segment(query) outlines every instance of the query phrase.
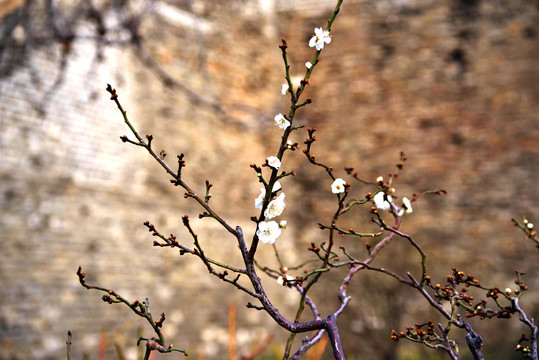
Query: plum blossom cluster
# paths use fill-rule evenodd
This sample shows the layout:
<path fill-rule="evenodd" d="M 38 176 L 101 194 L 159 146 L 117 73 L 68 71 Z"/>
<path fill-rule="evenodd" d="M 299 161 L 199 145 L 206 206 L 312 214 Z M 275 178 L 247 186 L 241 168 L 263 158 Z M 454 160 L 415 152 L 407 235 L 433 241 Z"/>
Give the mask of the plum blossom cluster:
<path fill-rule="evenodd" d="M 260 194 L 255 200 L 255 207 L 264 211 L 263 216 L 268 219 L 272 219 L 281 215 L 286 207 L 284 192 L 274 198 L 265 206 L 266 192 L 265 188 L 260 188 Z M 282 220 L 279 224 L 273 221 L 261 221 L 258 223 L 256 235 L 263 243 L 273 244 L 281 234 L 281 229 L 286 228 L 286 220 Z M 325 45 L 331 43 L 331 37 L 329 34 L 329 30 L 325 30 L 321 27 L 314 30 L 315 35 L 309 40 L 309 47 L 315 47 L 317 51 L 321 51 Z M 291 120 L 281 113 L 274 116 L 274 123 L 279 129 L 287 131 L 291 124 Z M 331 187 L 333 193 L 338 194 L 345 192 L 348 185 L 343 179 L 340 178 L 335 180 Z M 280 159 L 274 156 L 271 156 L 266 159 L 266 165 L 275 170 L 279 169 L 281 164 Z M 291 91 L 290 86 L 290 79 L 287 74 L 288 83 L 282 84 L 281 90 L 281 94 L 285 95 Z M 273 197 L 281 188 L 280 182 L 276 182 L 272 192 Z M 286 283 L 287 275 L 279 276 L 278 282 L 282 284 Z M 312 69 L 314 63 L 306 62 L 305 67 L 308 71 Z M 293 143 L 288 139 L 287 144 L 287 149 L 293 149 Z M 283 39 L 283 44 L 282 49 L 286 49 L 286 43 Z M 285 57 L 285 65 L 286 63 L 286 55 Z"/>
<path fill-rule="evenodd" d="M 392 196 L 381 190 L 374 195 L 372 199 L 374 204 L 377 209 L 382 210 L 390 210 L 393 206 L 393 200 Z M 344 193 L 346 190 L 347 182 L 341 178 L 336 178 L 331 186 L 332 193 L 337 194 Z M 403 197 L 402 201 L 402 205 L 398 208 L 396 208 L 396 212 L 398 216 L 402 216 L 406 213 L 413 213 L 411 202 L 407 197 Z M 383 185 L 383 177 L 379 176 L 376 181 L 376 182 Z M 394 192 L 393 187 L 389 191 Z"/>
<path fill-rule="evenodd" d="M 260 189 L 260 194 L 255 200 L 255 208 L 262 209 L 264 210 L 264 217 L 268 219 L 272 219 L 281 215 L 286 206 L 284 192 L 270 201 L 266 208 L 264 209 L 264 199 L 266 198 L 266 192 L 265 188 Z M 258 223 L 256 235 L 263 243 L 273 244 L 281 234 L 281 229 L 286 227 L 286 221 L 283 220 L 279 223 L 272 221 L 262 221 Z M 274 124 L 282 130 L 285 130 L 292 124 L 281 112 L 274 117 Z M 277 170 L 281 167 L 281 162 L 279 158 L 275 156 L 269 156 L 266 160 L 266 164 L 272 169 Z M 283 96 L 290 91 L 289 86 L 287 83 L 282 84 L 281 92 Z M 277 181 L 273 185 L 272 194 L 277 193 L 281 188 L 281 184 Z M 287 145 L 291 142 L 288 140 Z"/>
<path fill-rule="evenodd" d="M 392 196 L 388 194 L 384 191 L 378 191 L 372 199 L 376 208 L 380 210 L 390 210 L 394 205 Z M 396 208 L 396 212 L 399 217 L 404 215 L 406 213 L 412 213 L 413 211 L 412 207 L 411 202 L 407 197 L 403 197 L 402 201 L 402 205 L 400 207 Z M 383 185 L 383 177 L 381 176 L 377 178 L 376 182 Z M 393 193 L 395 190 L 392 188 L 388 189 Z"/>
<path fill-rule="evenodd" d="M 261 209 L 264 209 L 264 218 L 271 219 L 276 218 L 282 214 L 286 206 L 285 199 L 285 193 L 283 192 L 271 200 L 268 205 L 264 208 L 264 201 L 266 197 L 266 188 L 260 188 L 260 194 L 255 200 L 255 208 Z M 279 223 L 275 221 L 263 221 L 259 222 L 256 234 L 259 239 L 264 243 L 273 244 L 281 234 L 281 229 L 286 227 L 286 221 L 284 220 Z M 280 161 L 276 156 L 271 156 L 266 159 L 266 161 L 269 167 L 276 170 L 280 168 Z M 278 180 L 273 184 L 272 195 L 278 192 L 282 187 Z"/>
<path fill-rule="evenodd" d="M 262 209 L 263 205 L 263 201 L 266 195 L 266 191 L 264 187 L 260 188 L 261 193 L 260 194 L 255 200 L 255 208 L 260 209 Z M 276 181 L 272 189 L 272 192 L 276 192 L 280 190 L 281 189 L 281 185 L 279 181 Z"/>

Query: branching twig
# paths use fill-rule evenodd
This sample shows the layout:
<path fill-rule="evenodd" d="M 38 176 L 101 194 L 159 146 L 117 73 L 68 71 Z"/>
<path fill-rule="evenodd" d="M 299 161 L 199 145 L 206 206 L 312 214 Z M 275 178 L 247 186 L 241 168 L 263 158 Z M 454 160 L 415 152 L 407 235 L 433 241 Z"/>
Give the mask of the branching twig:
<path fill-rule="evenodd" d="M 162 157 L 151 148 L 151 142 L 146 142 L 139 134 L 127 117 L 127 113 L 120 104 L 116 90 L 109 83 L 106 89 L 111 95 L 111 100 L 113 100 L 122 114 L 124 121 L 130 129 L 133 134 L 137 139 L 139 145 L 144 147 L 150 154 L 165 170 L 169 175 L 173 177 L 172 183 L 177 186 L 179 185 L 187 191 L 188 197 L 192 197 L 194 199 L 215 219 L 229 232 L 236 236 L 237 234 L 235 230 L 221 217 L 210 207 L 206 201 L 198 196 L 181 178 L 180 171 L 175 172 L 170 168 Z M 180 164 L 180 170 L 182 166 L 183 157 L 179 158 Z"/>
<path fill-rule="evenodd" d="M 165 320 L 165 314 L 161 313 L 159 320 L 155 321 L 151 313 L 148 299 L 142 302 L 138 300 L 132 303 L 127 300 L 118 294 L 113 290 L 102 287 L 90 285 L 86 284 L 85 278 L 86 274 L 82 272 L 80 265 L 77 271 L 80 284 L 87 289 L 92 289 L 101 291 L 107 294 L 102 296 L 102 300 L 110 304 L 117 303 L 123 303 L 129 307 L 135 314 L 147 320 L 158 337 L 159 338 L 139 338 L 137 344 L 138 346 L 142 340 L 146 341 L 147 355 L 148 357 L 151 351 L 156 350 L 162 353 L 176 352 L 180 352 L 187 356 L 186 350 L 173 347 L 173 345 L 166 346 L 165 338 L 161 330 L 162 325 Z"/>
<path fill-rule="evenodd" d="M 71 344 L 72 335 L 71 331 L 68 331 L 68 337 L 66 342 L 67 348 L 67 360 L 71 360 Z"/>
<path fill-rule="evenodd" d="M 453 359 L 458 359 L 458 345 L 448 337 L 453 326 L 467 331 L 466 341 L 475 360 L 484 359 L 481 351 L 482 339 L 457 312 L 459 307 L 465 310 L 467 317 L 506 318 L 518 312 L 521 321 L 531 329 L 531 348 L 526 348 L 537 360 L 537 328 L 533 319 L 529 320 L 517 301 L 527 288 L 523 283 L 517 270 L 519 290 L 501 292 L 497 287 L 483 288 L 474 277 L 454 268 L 445 285 L 433 284 L 426 270 L 427 257 L 419 243 L 399 229 L 405 212 L 413 212 L 410 204 L 426 194 L 444 194 L 445 190 L 429 191 L 414 195 L 411 201 L 404 197 L 402 206 L 396 206 L 390 196 L 396 192 L 392 186 L 407 159 L 402 151 L 396 170 L 391 173 L 386 184 L 381 176 L 375 181 L 364 180 L 348 166 L 344 171 L 364 184 L 377 186 L 376 190 L 365 195 L 363 200 L 345 201 L 350 193 L 351 185 L 335 175 L 332 167 L 316 159 L 312 152 L 316 129 L 309 129 L 304 152 L 308 161 L 315 166 L 323 169 L 331 180 L 336 203 L 333 215 L 325 225 L 319 223 L 319 228 L 326 231 L 327 239 L 318 245 L 313 241 L 308 249 L 312 259 L 294 267 L 287 267 L 274 243 L 276 238 L 268 239 L 262 225 L 278 226 L 275 221 L 266 221 L 281 214 L 285 202 L 276 198 L 281 186 L 277 181 L 295 174 L 293 170 L 284 171 L 279 167 L 287 150 L 295 151 L 299 145 L 289 140 L 291 133 L 304 127 L 294 124 L 297 109 L 310 104 L 312 99 L 300 100 L 314 68 L 319 62 L 322 47 L 318 48 L 298 88 L 294 89 L 292 79 L 286 40 L 282 38 L 280 47 L 285 68 L 285 78 L 290 96 L 290 106 L 287 114 L 275 116 L 276 125 L 283 130 L 279 147 L 275 155 L 268 158 L 261 166 L 251 165 L 264 188 L 255 203 L 260 213 L 250 219 L 257 224 L 257 231 L 253 234 L 251 243 L 247 245 L 242 228 L 230 226 L 209 204 L 212 184 L 206 179 L 205 195 L 201 197 L 181 178 L 186 164 L 183 154 L 178 155 L 178 170 L 174 171 L 165 161 L 166 152 L 157 153 L 152 147 L 153 135 L 146 135 L 144 139 L 130 121 L 119 101 L 117 91 L 108 84 L 107 89 L 135 138 L 121 137 L 122 141 L 145 148 L 172 178 L 171 182 L 185 190 L 185 198 L 193 198 L 202 208 L 199 218 L 212 217 L 236 238 L 244 268 L 235 267 L 208 257 L 186 214 L 182 220 L 192 239 L 194 247 L 190 248 L 179 243 L 173 233 L 168 237 L 162 234 L 148 220 L 144 224 L 152 234 L 162 240 L 154 241 L 154 246 L 178 248 L 181 255 L 188 254 L 198 257 L 209 273 L 258 300 L 259 304 L 247 303 L 248 308 L 266 312 L 279 326 L 290 332 L 283 359 L 298 359 L 327 333 L 336 360 L 345 359 L 336 318 L 343 313 L 350 300 L 347 290 L 354 275 L 362 269 L 379 272 L 417 290 L 447 321 L 444 326 L 440 323 L 436 331 L 433 320 L 407 328 L 405 332 L 392 331 L 392 338 L 397 341 L 403 338 L 445 351 Z M 420 254 L 421 274 L 419 281 L 409 272 L 402 276 L 385 267 L 373 265 L 373 261 L 395 236 L 405 239 Z M 133 312 L 149 321 L 158 338 L 139 338 L 139 342 L 146 341 L 146 359 L 154 349 L 161 352 L 184 351 L 166 345 L 160 329 L 165 318 L 164 313 L 158 321 L 152 319 L 148 301 L 130 303 L 112 290 L 86 284 L 80 266 L 78 273 L 80 283 L 86 288 L 106 292 L 102 299 L 109 303 L 125 303 Z M 323 316 L 308 292 L 326 272 L 347 270 L 338 292 L 339 303 L 335 312 Z M 271 301 L 257 273 L 257 268 L 273 279 L 282 277 L 284 288 L 297 290 L 301 297 L 294 318 L 290 320 L 281 314 Z M 379 232 L 363 233 L 337 225 L 341 216 L 357 206 L 368 204 L 372 201 L 376 206 L 371 209 L 371 222 L 379 226 Z M 367 243 L 367 256 L 360 260 L 338 244 L 339 236 L 382 238 L 373 246 Z M 260 241 L 272 243 L 279 270 L 259 265 L 255 258 Z M 456 286 L 472 287 L 487 291 L 490 307 L 484 298 L 479 303 Z M 315 31 L 315 41 L 321 35 L 330 43 L 329 32 L 343 1 L 338 0 L 323 36 L 320 28 Z M 315 332 L 303 340 L 299 349 L 290 357 L 296 333 Z M 131 30 L 132 40 L 142 49 L 138 32 L 139 23 L 132 18 Z M 295 278 L 287 276 L 288 270 L 306 267 L 309 263 L 313 265 Z M 524 225 L 514 222 L 534 240 L 533 226 L 528 223 Z M 230 308 L 230 335 L 234 334 L 235 308 Z M 153 64 L 154 68 L 167 83 L 172 84 L 172 79 L 167 77 L 160 67 Z M 312 310 L 311 320 L 301 321 L 306 306 Z M 395 220 L 391 226 L 380 213 L 385 210 Z M 236 357 L 235 343 L 231 339 L 230 352 L 232 358 Z M 249 280 L 250 286 L 238 282 L 240 278 Z M 277 230 L 286 227 L 282 222 Z M 278 196 L 284 200 L 284 192 Z M 231 271 L 236 277 L 228 276 Z"/>

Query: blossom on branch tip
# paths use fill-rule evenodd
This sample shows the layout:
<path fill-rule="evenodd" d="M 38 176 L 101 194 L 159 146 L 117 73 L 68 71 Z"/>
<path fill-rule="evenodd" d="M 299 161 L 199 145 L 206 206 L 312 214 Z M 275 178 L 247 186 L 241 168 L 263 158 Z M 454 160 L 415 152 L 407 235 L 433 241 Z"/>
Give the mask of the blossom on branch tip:
<path fill-rule="evenodd" d="M 374 195 L 373 200 L 375 205 L 377 209 L 384 210 L 388 210 L 392 207 L 391 206 L 390 202 L 392 201 L 392 197 L 389 195 L 386 196 L 384 192 L 379 192 Z"/>
<path fill-rule="evenodd" d="M 310 39 L 309 43 L 309 47 L 316 47 L 316 50 L 321 51 L 319 50 L 323 49 L 325 44 L 329 44 L 331 41 L 331 37 L 328 30 L 324 30 L 321 26 L 320 28 L 316 28 L 314 29 L 315 35 Z"/>
<path fill-rule="evenodd" d="M 311 69 L 312 65 L 312 63 L 311 62 L 307 62 L 306 61 L 305 66 L 307 69 Z"/>
<path fill-rule="evenodd" d="M 402 202 L 403 200 L 403 204 L 400 209 L 398 213 L 398 216 L 402 216 L 405 213 L 412 213 L 413 211 L 410 200 L 408 198 L 404 197 L 403 196 Z"/>
<path fill-rule="evenodd" d="M 281 215 L 285 208 L 286 204 L 284 200 L 286 194 L 282 193 L 281 193 L 278 197 L 270 202 L 263 215 L 269 219 L 270 219 Z"/>
<path fill-rule="evenodd" d="M 264 222 L 263 221 L 258 224 L 258 228 L 256 234 L 259 239 L 264 243 L 271 244 L 275 243 L 275 242 L 280 235 L 281 231 L 278 224 L 274 221 Z"/>
<path fill-rule="evenodd" d="M 282 88 L 281 91 L 282 95 L 286 95 L 286 94 L 289 90 L 289 85 L 285 83 L 286 84 L 282 84 Z"/>
<path fill-rule="evenodd" d="M 279 127 L 279 128 L 283 130 L 287 129 L 290 125 L 290 123 L 280 112 L 279 114 L 275 116 L 274 121 L 275 121 L 275 125 Z"/>
<path fill-rule="evenodd" d="M 285 229 L 287 224 L 287 220 L 281 220 L 279 224 L 279 227 L 283 229 Z"/>
<path fill-rule="evenodd" d="M 278 170 L 280 168 L 281 164 L 280 160 L 276 157 L 275 156 L 271 156 L 266 159 L 267 161 L 268 166 L 269 166 L 274 169 Z"/>
<path fill-rule="evenodd" d="M 345 186 L 346 182 L 341 178 L 337 178 L 331 185 L 332 193 L 336 194 L 345 192 Z"/>

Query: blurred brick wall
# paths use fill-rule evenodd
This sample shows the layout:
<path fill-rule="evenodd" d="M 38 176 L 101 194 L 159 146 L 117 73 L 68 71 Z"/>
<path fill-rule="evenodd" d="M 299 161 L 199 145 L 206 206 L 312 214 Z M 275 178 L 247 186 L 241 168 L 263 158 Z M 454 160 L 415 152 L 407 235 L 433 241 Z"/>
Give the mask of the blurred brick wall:
<path fill-rule="evenodd" d="M 210 220 L 195 220 L 199 210 L 169 183 L 163 172 L 138 148 L 121 143 L 118 137 L 129 132 L 103 87 L 111 81 L 130 117 L 142 134 L 153 133 L 155 147 L 166 149 L 173 163 L 176 153 L 186 153 L 185 178 L 201 193 L 207 178 L 214 184 L 212 201 L 216 210 L 225 213 L 230 224 L 243 226 L 247 234 L 252 233 L 253 200 L 259 193 L 251 163 L 259 164 L 276 150 L 279 133 L 272 121 L 274 114 L 287 111 L 288 99 L 279 94 L 284 75 L 278 39 L 287 38 L 293 75 L 300 75 L 314 51 L 306 46 L 314 27 L 323 26 L 331 10 L 319 1 L 288 3 L 299 7 L 290 11 L 278 0 L 273 11 L 259 13 L 258 6 L 200 1 L 198 7 L 159 8 L 143 25 L 152 54 L 183 87 L 169 90 L 127 49 L 108 50 L 103 65 L 92 66 L 93 44 L 76 42 L 62 84 L 47 98 L 57 76 L 60 48 L 53 47 L 34 52 L 0 81 L 1 241 L 0 339 L 7 358 L 64 358 L 65 334 L 69 328 L 75 334 L 73 350 L 78 358 L 83 351 L 96 358 L 100 330 L 123 343 L 130 355 L 134 350 L 135 328 L 145 325 L 121 307 L 102 304 L 99 294 L 82 290 L 74 273 L 81 264 L 90 282 L 113 288 L 131 299 L 150 297 L 153 311 L 167 312 L 166 331 L 174 345 L 202 351 L 209 359 L 221 359 L 226 351 L 226 308 L 229 303 L 238 304 L 239 347 L 246 349 L 269 332 L 283 335 L 263 314 L 242 308 L 248 299 L 208 276 L 199 262 L 156 247 L 141 222 L 149 219 L 165 233 L 173 232 L 190 244 L 179 217 L 189 213 L 211 256 L 240 264 L 232 240 Z M 332 30 L 333 41 L 322 54 L 307 94 L 315 102 L 298 113 L 298 122 L 319 128 L 314 151 L 319 159 L 332 165 L 346 179 L 343 166 L 354 166 L 361 175 L 373 179 L 392 170 L 402 149 L 410 159 L 396 186 L 400 196 L 438 187 L 448 190 L 448 196 L 419 201 L 403 229 L 416 237 L 430 256 L 429 269 L 442 280 L 454 264 L 464 264 L 462 270 L 484 277 L 484 283 L 508 286 L 515 266 L 528 271 L 528 281 L 537 288 L 537 253 L 510 224 L 511 217 L 537 217 L 539 158 L 537 104 L 537 8 L 525 1 L 514 0 L 509 2 L 347 1 Z M 402 348 L 389 342 L 389 330 L 426 319 L 424 303 L 396 284 L 372 275 L 361 275 L 352 286 L 353 302 L 340 322 L 347 352 L 359 356 L 392 357 Z M 284 182 L 289 227 L 278 242 L 286 262 L 298 261 L 309 242 L 324 240 L 315 223 L 327 218 L 330 182 L 294 152 L 287 166 L 299 175 Z M 404 273 L 416 258 L 405 259 L 406 247 L 397 244 L 381 259 Z M 276 303 L 290 316 L 296 296 L 274 287 Z M 499 350 L 485 339 L 487 345 L 509 357 L 512 350 L 495 326 L 490 336 L 501 343 Z M 537 317 L 537 291 L 524 298 L 532 316 Z M 335 300 L 320 290 L 323 309 L 331 310 Z M 346 247 L 361 252 L 364 243 L 343 239 Z M 273 266 L 272 251 L 261 247 L 260 256 Z M 373 190 L 356 184 L 356 197 Z M 361 216 L 349 222 L 369 227 Z M 306 134 L 298 133 L 295 140 L 301 143 Z"/>

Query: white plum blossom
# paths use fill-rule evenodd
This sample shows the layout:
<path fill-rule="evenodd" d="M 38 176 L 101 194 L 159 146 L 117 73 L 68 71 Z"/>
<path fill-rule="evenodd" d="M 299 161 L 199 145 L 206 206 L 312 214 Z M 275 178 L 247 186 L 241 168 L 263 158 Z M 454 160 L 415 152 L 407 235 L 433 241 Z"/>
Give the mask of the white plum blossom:
<path fill-rule="evenodd" d="M 392 201 L 392 197 L 389 195 L 386 196 L 386 199 L 384 199 L 385 194 L 383 193 L 385 192 L 377 192 L 373 198 L 376 208 L 380 209 L 381 210 L 388 210 L 392 207 L 391 206 L 390 202 Z"/>
<path fill-rule="evenodd" d="M 263 221 L 258 224 L 258 228 L 256 234 L 259 239 L 264 243 L 271 244 L 275 243 L 275 242 L 280 235 L 281 231 L 277 222 L 273 221 L 265 222 Z"/>
<path fill-rule="evenodd" d="M 277 283 L 282 286 L 286 285 L 285 284 L 284 278 L 285 279 L 290 282 L 291 281 L 296 280 L 293 277 L 286 274 L 282 275 L 284 276 L 279 276 L 277 279 Z"/>
<path fill-rule="evenodd" d="M 381 176 L 379 176 L 376 180 L 377 183 L 383 183 L 383 177 Z"/>
<path fill-rule="evenodd" d="M 264 213 L 264 214 L 266 218 L 271 219 L 275 217 L 280 216 L 284 210 L 286 205 L 284 199 L 286 194 L 282 193 L 281 193 L 278 197 L 270 202 Z"/>
<path fill-rule="evenodd" d="M 403 204 L 407 209 L 407 213 L 411 213 L 413 212 L 410 200 L 406 197 L 403 197 Z"/>
<path fill-rule="evenodd" d="M 400 209 L 398 213 L 399 216 L 401 216 L 405 213 L 412 213 L 413 211 L 410 200 L 406 197 L 403 197 L 402 202 L 403 200 L 403 204 Z"/>
<path fill-rule="evenodd" d="M 315 35 L 310 39 L 309 43 L 309 47 L 316 47 L 316 50 L 320 50 L 323 49 L 325 44 L 329 44 L 331 41 L 331 37 L 328 30 L 324 30 L 321 26 L 320 28 L 316 28 L 314 29 Z"/>
<path fill-rule="evenodd" d="M 271 168 L 273 168 L 277 170 L 280 168 L 281 164 L 280 160 L 276 157 L 275 156 L 271 156 L 266 159 L 268 164 Z"/>
<path fill-rule="evenodd" d="M 265 197 L 265 190 L 264 188 L 260 188 L 261 192 L 259 196 L 255 199 L 255 208 L 262 209 L 263 205 L 263 201 Z"/>
<path fill-rule="evenodd" d="M 259 195 L 255 200 L 255 208 L 262 209 L 262 204 L 266 194 L 266 192 L 265 188 L 260 188 L 261 193 Z M 281 185 L 279 181 L 276 181 L 273 186 L 272 192 L 275 192 L 281 189 Z"/>
<path fill-rule="evenodd" d="M 282 84 L 282 88 L 281 91 L 282 95 L 286 95 L 286 94 L 289 90 L 289 85 L 285 83 L 286 84 Z"/>
<path fill-rule="evenodd" d="M 337 178 L 331 185 L 332 193 L 336 194 L 345 192 L 345 186 L 346 182 L 341 178 Z"/>
<path fill-rule="evenodd" d="M 290 125 L 290 122 L 285 118 L 283 114 L 279 113 L 279 114 L 275 116 L 274 121 L 275 121 L 275 125 L 279 127 L 279 128 L 283 130 L 287 129 Z"/>
<path fill-rule="evenodd" d="M 311 62 L 307 62 L 306 61 L 305 66 L 307 69 L 311 69 L 312 65 L 312 63 Z"/>
<path fill-rule="evenodd" d="M 279 227 L 283 229 L 285 229 L 287 225 L 287 220 L 281 220 L 279 224 Z"/>

